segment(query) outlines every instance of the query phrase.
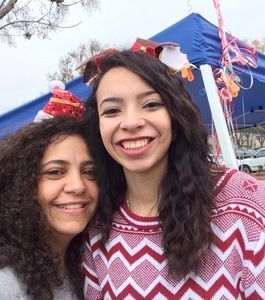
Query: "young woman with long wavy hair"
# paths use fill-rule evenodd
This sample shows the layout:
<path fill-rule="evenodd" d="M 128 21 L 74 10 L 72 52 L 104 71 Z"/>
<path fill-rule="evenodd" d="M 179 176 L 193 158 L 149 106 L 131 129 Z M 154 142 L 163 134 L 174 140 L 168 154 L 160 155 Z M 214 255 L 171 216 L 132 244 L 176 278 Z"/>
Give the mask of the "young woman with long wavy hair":
<path fill-rule="evenodd" d="M 120 52 L 113 52 L 89 62 L 84 76 L 93 78 L 93 90 L 86 107 L 87 128 L 93 136 L 92 149 L 98 171 L 101 188 L 98 211 L 94 224 L 89 227 L 83 261 L 83 269 L 85 276 L 85 299 L 237 299 L 241 298 L 262 299 L 264 295 L 264 258 L 265 240 L 264 227 L 265 187 L 248 175 L 231 169 L 220 168 L 212 162 L 207 142 L 208 132 L 204 126 L 200 113 L 183 84 L 176 74 L 156 57 L 147 52 L 127 50 Z"/>

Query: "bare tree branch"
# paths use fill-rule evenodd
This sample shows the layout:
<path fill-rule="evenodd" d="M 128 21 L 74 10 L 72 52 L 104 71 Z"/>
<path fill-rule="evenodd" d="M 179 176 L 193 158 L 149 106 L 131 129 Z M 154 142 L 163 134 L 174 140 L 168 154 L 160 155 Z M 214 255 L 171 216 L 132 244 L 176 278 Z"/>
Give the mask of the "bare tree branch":
<path fill-rule="evenodd" d="M 34 21 L 20 20 L 19 21 L 15 21 L 8 24 L 3 25 L 5 26 L 0 27 L 0 30 L 4 29 L 5 27 L 10 26 L 21 23 L 32 23 L 32 24 L 36 23 L 40 25 L 52 27 L 57 28 L 63 29 L 67 29 L 75 27 L 81 24 L 82 22 L 77 23 L 73 25 L 65 26 L 60 26 L 55 24 L 42 22 L 38 20 Z"/>
<path fill-rule="evenodd" d="M 89 14 L 99 8 L 100 0 L 26 0 L 22 1 L 14 0 L 0 0 L 0 39 L 10 45 L 14 45 L 14 37 L 19 36 L 23 36 L 28 39 L 30 39 L 32 35 L 43 38 L 47 38 L 50 33 L 59 29 L 66 29 L 75 27 L 79 25 L 81 21 L 75 23 L 67 26 L 64 22 L 69 14 L 71 13 L 72 9 L 71 7 L 81 5 L 86 12 Z"/>
<path fill-rule="evenodd" d="M 22 6 L 21 7 L 21 8 L 28 7 L 30 3 L 34 1 L 35 0 L 30 0 L 27 2 Z"/>
<path fill-rule="evenodd" d="M 7 0 L 3 0 L 1 4 L 0 5 L 0 10 L 1 10 L 3 6 L 6 1 Z"/>
<path fill-rule="evenodd" d="M 83 73 L 84 67 L 77 70 L 77 68 L 81 63 L 85 61 L 92 56 L 101 51 L 106 47 L 103 48 L 97 40 L 91 40 L 89 43 L 80 45 L 77 49 L 69 52 L 63 57 L 60 58 L 58 65 L 58 71 L 53 72 L 46 75 L 48 80 L 60 80 L 66 82 L 75 78 Z"/>
<path fill-rule="evenodd" d="M 68 4 L 61 3 L 62 6 L 69 7 L 80 3 L 83 1 L 79 1 L 75 2 Z"/>
<path fill-rule="evenodd" d="M 1 19 L 7 15 L 14 7 L 17 2 L 17 0 L 10 0 L 2 9 L 1 7 L 0 14 L 0 19 Z"/>

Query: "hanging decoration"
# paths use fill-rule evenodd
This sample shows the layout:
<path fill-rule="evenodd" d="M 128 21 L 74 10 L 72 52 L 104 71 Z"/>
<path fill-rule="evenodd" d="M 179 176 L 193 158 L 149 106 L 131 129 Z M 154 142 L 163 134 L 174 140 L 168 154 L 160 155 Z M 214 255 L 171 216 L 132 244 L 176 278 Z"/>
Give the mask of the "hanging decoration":
<path fill-rule="evenodd" d="M 191 68 L 193 66 L 190 64 L 186 54 L 180 51 L 180 47 L 177 43 L 171 42 L 161 42 L 161 43 L 153 41 L 140 38 L 138 38 L 134 43 L 130 49 L 135 52 L 139 52 L 140 51 L 156 57 L 171 69 L 171 71 L 175 73 L 180 72 L 182 78 L 185 78 L 191 82 L 194 78 Z M 111 55 L 119 50 L 112 48 L 95 55 L 78 67 L 79 68 L 85 66 L 83 78 L 83 82 L 88 86 L 93 83 L 96 78 L 100 75 L 101 60 L 106 56 Z"/>
<path fill-rule="evenodd" d="M 257 67 L 257 59 L 255 49 L 246 46 L 246 48 L 240 49 L 237 44 L 237 40 L 230 35 L 229 36 L 229 42 L 224 28 L 224 24 L 220 8 L 220 4 L 219 0 L 213 0 L 215 8 L 217 13 L 218 21 L 218 27 L 219 35 L 221 40 L 222 54 L 220 61 L 222 68 L 216 69 L 214 71 L 216 82 L 219 88 L 220 94 L 222 99 L 229 104 L 229 102 L 232 102 L 233 98 L 237 97 L 241 87 L 242 88 L 245 89 L 241 83 L 240 77 L 240 73 L 235 71 L 234 65 L 243 66 L 247 68 L 252 67 Z M 251 86 L 247 87 L 250 88 Z"/>
<path fill-rule="evenodd" d="M 234 107 L 233 99 L 237 97 L 241 89 L 247 89 L 251 88 L 253 81 L 250 68 L 251 67 L 257 68 L 257 59 L 255 49 L 247 46 L 243 48 L 239 48 L 237 41 L 231 34 L 227 35 L 224 28 L 224 24 L 221 12 L 219 0 L 213 0 L 218 19 L 218 29 L 221 42 L 222 54 L 220 61 L 221 68 L 213 68 L 213 72 L 218 90 L 220 101 L 221 101 L 226 121 L 230 135 L 234 138 L 234 143 L 236 146 L 236 137 L 237 125 L 233 123 L 233 119 L 232 119 Z M 250 76 L 250 83 L 248 87 L 244 86 L 243 85 L 240 78 L 240 72 L 235 70 L 236 65 L 240 67 L 248 68 Z"/>
<path fill-rule="evenodd" d="M 43 108 L 39 110 L 33 121 L 35 124 L 44 120 L 52 118 L 59 115 L 67 115 L 73 117 L 80 117 L 83 113 L 85 109 L 85 106 L 81 99 L 69 91 L 65 90 L 65 85 L 62 81 L 54 80 L 49 83 L 49 88 L 52 94 L 51 98 L 49 100 Z"/>

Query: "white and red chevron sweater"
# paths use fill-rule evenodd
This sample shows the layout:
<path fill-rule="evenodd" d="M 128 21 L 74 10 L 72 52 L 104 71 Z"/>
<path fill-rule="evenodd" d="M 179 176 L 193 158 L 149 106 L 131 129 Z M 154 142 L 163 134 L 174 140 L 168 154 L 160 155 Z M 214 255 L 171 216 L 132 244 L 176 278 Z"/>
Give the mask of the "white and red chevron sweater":
<path fill-rule="evenodd" d="M 99 249 L 100 232 L 94 227 L 89 227 L 83 259 L 83 269 L 85 276 L 85 285 L 84 289 L 85 299 L 125 299 L 129 300 L 154 299 L 158 300 L 171 299 L 210 299 L 214 300 L 225 299 L 265 299 L 265 233 L 264 229 L 265 219 L 265 185 L 259 183 L 253 178 L 235 170 L 227 170 L 225 175 L 218 180 L 215 196 L 215 208 L 211 214 L 211 224 L 216 240 L 201 259 L 201 271 L 197 274 L 191 273 L 185 278 L 174 279 L 168 276 L 167 262 L 163 252 L 161 230 L 158 220 L 154 218 L 145 218 L 137 216 L 130 212 L 126 206 L 121 207 L 114 215 L 110 238 L 104 249 Z"/>

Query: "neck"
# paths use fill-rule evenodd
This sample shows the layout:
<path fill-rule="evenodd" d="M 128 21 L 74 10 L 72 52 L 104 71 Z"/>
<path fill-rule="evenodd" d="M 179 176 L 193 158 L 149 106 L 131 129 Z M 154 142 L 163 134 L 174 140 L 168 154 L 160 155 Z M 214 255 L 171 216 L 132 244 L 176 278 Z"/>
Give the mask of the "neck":
<path fill-rule="evenodd" d="M 135 214 L 140 216 L 149 217 L 153 217 L 158 215 L 158 189 L 160 182 L 160 178 L 155 178 L 141 174 L 130 174 L 130 177 L 125 173 L 127 184 L 128 189 L 127 190 L 127 203 L 130 210 Z"/>
<path fill-rule="evenodd" d="M 128 195 L 126 202 L 127 200 L 127 205 L 130 211 L 139 216 L 144 217 L 157 217 L 159 213 L 158 210 L 158 201 L 153 201 L 150 203 L 146 203 L 138 202 L 137 199 L 135 201 L 131 201 Z"/>

